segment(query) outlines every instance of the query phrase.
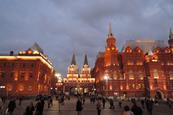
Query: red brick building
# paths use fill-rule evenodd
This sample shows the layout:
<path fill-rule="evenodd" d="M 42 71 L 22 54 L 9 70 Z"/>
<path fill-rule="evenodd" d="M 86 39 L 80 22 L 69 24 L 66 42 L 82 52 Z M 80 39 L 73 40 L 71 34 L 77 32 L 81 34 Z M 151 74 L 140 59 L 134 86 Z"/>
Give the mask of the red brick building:
<path fill-rule="evenodd" d="M 63 79 L 64 92 L 69 93 L 73 95 L 80 94 L 88 94 L 92 92 L 93 92 L 93 91 L 95 87 L 95 78 L 92 78 L 91 76 L 91 72 L 90 74 L 91 68 L 89 66 L 88 62 L 87 55 L 85 55 L 84 63 L 82 68 L 80 73 L 76 62 L 75 55 L 73 54 L 72 60 L 70 66 L 69 65 L 68 70 L 67 77 Z"/>
<path fill-rule="evenodd" d="M 0 81 L 1 91 L 0 95 L 9 96 L 15 96 L 19 95 L 28 96 L 33 96 L 39 94 L 46 94 L 49 92 L 50 86 L 50 81 L 53 76 L 53 68 L 52 64 L 44 54 L 41 48 L 35 43 L 32 47 L 25 51 L 21 51 L 17 54 L 14 54 L 11 50 L 10 54 L 8 54 L 0 55 Z"/>
<path fill-rule="evenodd" d="M 96 59 L 95 66 L 91 74 L 96 78 L 96 86 L 97 92 L 105 95 L 112 96 L 136 97 L 143 96 L 150 96 L 152 97 L 157 96 L 161 98 L 166 97 L 173 97 L 173 34 L 171 30 L 170 33 L 168 42 L 169 46 L 165 46 L 162 42 L 154 40 L 133 40 L 124 46 L 122 52 L 118 51 L 116 44 L 117 39 L 113 36 L 112 31 L 110 26 L 108 37 L 107 36 L 105 51 L 103 52 L 99 52 Z"/>

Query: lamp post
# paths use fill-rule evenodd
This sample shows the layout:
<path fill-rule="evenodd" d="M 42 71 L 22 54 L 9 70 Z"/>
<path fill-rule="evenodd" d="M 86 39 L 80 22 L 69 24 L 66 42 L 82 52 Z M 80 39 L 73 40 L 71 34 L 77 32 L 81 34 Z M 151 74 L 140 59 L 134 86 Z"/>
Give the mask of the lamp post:
<path fill-rule="evenodd" d="M 105 74 L 104 79 L 106 83 L 106 96 L 108 96 L 108 83 L 109 77 L 110 76 L 106 75 Z"/>

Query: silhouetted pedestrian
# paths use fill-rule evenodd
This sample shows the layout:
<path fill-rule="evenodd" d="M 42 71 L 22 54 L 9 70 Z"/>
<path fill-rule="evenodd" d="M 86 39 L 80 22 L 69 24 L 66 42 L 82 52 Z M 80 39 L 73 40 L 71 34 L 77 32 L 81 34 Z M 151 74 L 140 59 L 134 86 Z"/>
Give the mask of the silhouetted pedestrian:
<path fill-rule="evenodd" d="M 31 104 L 27 106 L 25 110 L 24 115 L 33 115 L 34 107 L 32 102 L 29 103 Z"/>
<path fill-rule="evenodd" d="M 125 105 L 127 106 L 124 106 L 124 110 L 122 114 L 123 115 L 134 115 L 132 111 L 131 112 L 129 106 Z"/>
<path fill-rule="evenodd" d="M 15 99 L 13 100 L 11 100 L 8 105 L 8 112 L 7 110 L 8 114 L 9 115 L 13 115 L 13 113 L 16 107 L 16 104 Z"/>
<path fill-rule="evenodd" d="M 78 98 L 76 105 L 76 110 L 78 115 L 81 115 L 81 111 L 83 110 L 82 103 L 80 98 Z"/>
<path fill-rule="evenodd" d="M 142 110 L 139 106 L 136 106 L 138 105 L 134 102 L 132 107 L 131 110 L 134 114 L 135 115 L 142 115 L 143 111 Z"/>
<path fill-rule="evenodd" d="M 114 109 L 114 104 L 113 99 L 110 99 L 109 101 L 110 105 L 110 109 Z"/>
<path fill-rule="evenodd" d="M 98 100 L 96 106 L 97 111 L 97 115 L 101 115 L 101 104 L 100 100 Z"/>
<path fill-rule="evenodd" d="M 118 103 L 120 109 L 121 107 L 122 109 L 122 103 L 121 99 Z"/>
<path fill-rule="evenodd" d="M 22 97 L 19 97 L 19 106 L 21 106 L 22 102 Z"/>
<path fill-rule="evenodd" d="M 143 99 L 141 101 L 141 105 L 144 110 L 145 108 L 144 102 L 145 103 Z"/>
<path fill-rule="evenodd" d="M 105 108 L 105 106 L 106 100 L 103 96 L 102 101 L 103 108 Z"/>
<path fill-rule="evenodd" d="M 153 101 L 148 99 L 146 101 L 146 107 L 149 114 L 150 115 L 152 115 L 153 105 Z"/>
<path fill-rule="evenodd" d="M 35 114 L 36 115 L 42 115 L 42 104 L 40 99 L 36 104 L 35 109 L 36 109 Z"/>

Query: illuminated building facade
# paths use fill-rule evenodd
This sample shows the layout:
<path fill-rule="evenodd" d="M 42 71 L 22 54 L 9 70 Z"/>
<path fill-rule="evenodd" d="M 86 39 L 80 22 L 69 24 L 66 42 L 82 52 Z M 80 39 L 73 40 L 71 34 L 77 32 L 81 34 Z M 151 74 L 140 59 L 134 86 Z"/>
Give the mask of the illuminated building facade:
<path fill-rule="evenodd" d="M 49 92 L 50 86 L 50 81 L 53 76 L 53 69 L 54 69 L 51 62 L 48 59 L 43 53 L 43 50 L 39 47 L 37 43 L 35 43 L 32 47 L 25 51 L 21 51 L 17 54 L 14 54 L 12 50 L 10 53 L 11 54 L 8 54 L 0 55 L 0 84 L 2 88 L 0 89 L 1 91 L 0 95 L 9 96 L 16 96 L 20 95 L 25 96 L 34 96 L 40 94 L 46 94 Z"/>
<path fill-rule="evenodd" d="M 162 41 L 152 40 L 131 40 L 127 42 L 123 48 L 122 52 L 119 52 L 116 46 L 116 38 L 112 35 L 111 25 L 110 27 L 108 36 L 106 40 L 106 46 L 104 52 L 99 52 L 96 59 L 95 66 L 91 74 L 96 78 L 96 88 L 98 93 L 109 96 L 133 97 L 148 96 L 154 97 L 156 96 L 160 98 L 167 97 L 173 97 L 173 34 L 170 29 L 170 33 L 168 42 L 169 46 L 166 46 Z"/>
<path fill-rule="evenodd" d="M 64 91 L 65 92 L 69 93 L 73 95 L 80 94 L 86 94 L 90 93 L 94 90 L 95 78 L 92 78 L 91 76 L 91 72 L 90 74 L 91 68 L 89 66 L 88 62 L 87 55 L 85 55 L 84 63 L 82 68 L 80 73 L 76 62 L 75 55 L 73 54 L 72 60 L 70 66 L 69 65 L 68 70 L 67 77 L 63 79 Z"/>

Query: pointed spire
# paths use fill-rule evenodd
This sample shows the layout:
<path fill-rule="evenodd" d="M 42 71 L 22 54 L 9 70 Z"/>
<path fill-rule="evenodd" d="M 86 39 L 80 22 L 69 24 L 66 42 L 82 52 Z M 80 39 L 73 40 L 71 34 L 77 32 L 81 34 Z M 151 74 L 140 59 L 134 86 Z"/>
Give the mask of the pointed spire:
<path fill-rule="evenodd" d="M 108 36 L 112 36 L 112 25 L 110 21 L 109 26 L 109 32 Z"/>
<path fill-rule="evenodd" d="M 170 34 L 173 34 L 172 32 L 172 28 L 170 28 Z"/>
<path fill-rule="evenodd" d="M 71 64 L 72 65 L 76 65 L 76 63 L 75 54 L 73 53 Z"/>
<path fill-rule="evenodd" d="M 84 64 L 84 65 L 88 65 L 88 61 L 87 56 L 85 53 Z"/>
<path fill-rule="evenodd" d="M 173 35 L 172 28 L 170 28 L 169 39 L 173 39 Z"/>
<path fill-rule="evenodd" d="M 37 52 L 43 53 L 43 49 L 38 45 L 39 44 L 35 42 L 31 48 L 29 48 L 35 51 L 39 51 Z"/>

